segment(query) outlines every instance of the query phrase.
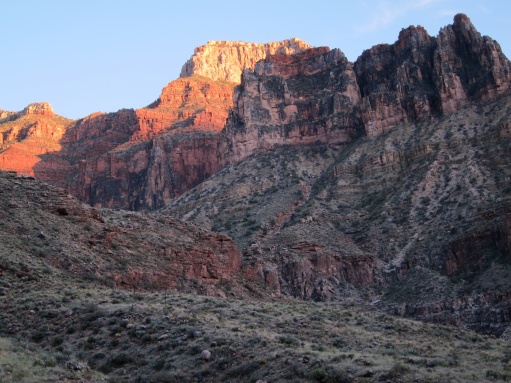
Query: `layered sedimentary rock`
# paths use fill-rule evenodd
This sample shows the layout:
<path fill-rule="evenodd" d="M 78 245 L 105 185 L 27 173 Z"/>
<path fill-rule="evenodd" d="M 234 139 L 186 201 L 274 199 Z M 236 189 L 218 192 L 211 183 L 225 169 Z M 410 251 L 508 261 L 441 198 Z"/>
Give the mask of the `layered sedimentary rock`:
<path fill-rule="evenodd" d="M 257 62 L 264 59 L 269 55 L 281 54 L 284 55 L 290 55 L 311 48 L 309 44 L 297 38 L 293 38 L 279 42 L 272 42 L 264 44 L 224 41 L 210 41 L 205 45 L 196 48 L 193 56 L 183 66 L 181 73 L 181 77 L 188 77 L 194 75 L 203 76 L 218 81 L 225 81 L 238 84 L 241 82 L 241 75 L 244 69 L 253 68 Z"/>
<path fill-rule="evenodd" d="M 488 101 L 509 89 L 511 66 L 495 41 L 478 33 L 465 15 L 456 15 L 453 24 L 442 29 L 437 37 L 432 37 L 420 26 L 403 29 L 395 43 L 378 45 L 366 51 L 353 64 L 337 49 L 313 48 L 297 38 L 264 45 L 236 42 L 212 42 L 198 48 L 183 68 L 181 78 L 168 84 L 157 101 L 145 108 L 106 114 L 95 113 L 81 120 L 56 124 L 43 120 L 56 118 L 51 107 L 42 103 L 34 104 L 15 114 L 4 113 L 1 139 L 3 143 L 2 166 L 48 180 L 66 188 L 86 202 L 100 206 L 146 209 L 157 208 L 199 183 L 225 165 L 238 162 L 257 151 L 264 151 L 279 145 L 345 144 L 362 135 L 377 136 L 397 125 L 435 118 L 477 101 Z M 31 116 L 42 119 L 38 126 L 12 125 L 15 120 L 22 122 Z M 25 138 L 40 134 L 55 144 L 34 144 Z"/>
<path fill-rule="evenodd" d="M 67 176 L 61 172 L 67 166 L 65 161 L 46 161 L 45 157 L 48 153 L 59 152 L 63 149 L 61 142 L 71 121 L 56 115 L 49 104 L 42 102 L 28 105 L 24 110 L 14 113 L 8 113 L 0 122 L 0 168 L 6 170 L 12 170 L 22 174 L 35 175 L 37 168 L 43 169 L 52 174 L 44 174 L 41 178 L 63 185 L 63 179 Z"/>
<path fill-rule="evenodd" d="M 270 56 L 256 64 L 255 70 L 246 70 L 243 74 L 243 81 L 234 94 L 234 108 L 222 137 L 219 153 L 222 158 L 222 164 L 238 162 L 258 150 L 263 150 L 279 145 L 288 145 L 308 144 L 319 142 L 332 144 L 347 143 L 362 133 L 362 122 L 359 109 L 360 97 L 352 65 L 340 50 L 323 47 L 308 50 L 291 56 L 281 55 Z"/>
<path fill-rule="evenodd" d="M 112 275 L 114 283 L 128 285 L 143 283 L 161 287 L 164 279 L 201 278 L 213 284 L 230 272 L 241 272 L 248 286 L 263 286 L 269 294 L 320 300 L 351 298 L 379 300 L 385 310 L 429 320 L 466 325 L 480 331 L 500 335 L 510 323 L 509 205 L 505 204 L 511 192 L 509 98 L 510 64 L 494 40 L 480 36 L 466 16 L 460 15 L 434 38 L 421 27 L 404 28 L 395 44 L 373 46 L 353 64 L 338 49 L 308 47 L 300 42 L 276 44 L 274 52 L 237 43 L 213 43 L 199 49 L 183 70 L 183 77 L 165 86 L 159 99 L 145 108 L 106 114 L 96 113 L 76 122 L 65 122 L 45 107 L 27 108 L 27 113 L 6 114 L 2 123 L 2 161 L 13 161 L 15 150 L 43 138 L 55 146 L 31 153 L 24 171 L 65 186 L 82 200 L 99 207 L 154 209 L 172 201 L 167 212 L 232 236 L 244 257 L 220 257 L 235 262 L 228 267 L 214 254 L 225 246 L 229 254 L 235 246 L 221 236 L 206 252 L 189 244 L 187 256 L 165 249 L 158 252 L 178 274 L 162 273 L 146 264 L 133 265 L 127 273 Z M 91 237 L 91 247 L 100 243 L 113 252 L 123 231 Z M 127 214 L 125 224 L 137 230 L 151 223 Z M 236 88 L 233 83 L 243 71 L 240 84 Z M 150 230 L 165 230 L 156 224 Z"/>
<path fill-rule="evenodd" d="M 481 36 L 467 16 L 460 14 L 454 18 L 453 24 L 441 29 L 437 37 L 430 37 L 423 27 L 410 27 L 401 31 L 398 40 L 393 45 L 381 44 L 364 51 L 354 64 L 362 99 L 362 110 L 366 132 L 369 136 L 374 136 L 397 125 L 421 119 L 426 119 L 455 111 L 473 101 L 490 99 L 507 90 L 511 79 L 511 66 L 497 42 L 486 36 Z"/>
<path fill-rule="evenodd" d="M 168 213 L 232 236 L 243 252 L 242 269 L 246 279 L 256 281 L 274 294 L 316 300 L 363 299 L 391 312 L 431 321 L 461 325 L 479 331 L 500 336 L 511 323 L 511 262 L 509 240 L 509 196 L 511 191 L 509 94 L 503 94 L 497 100 L 489 102 L 468 102 L 463 109 L 434 119 L 404 124 L 372 139 L 361 138 L 344 147 L 336 147 L 323 143 L 308 145 L 279 145 L 259 151 L 239 162 L 228 165 L 197 187 L 174 200 L 167 208 Z M 241 130 L 254 125 L 240 123 L 232 128 Z M 257 93 L 249 101 L 260 100 Z"/>
<path fill-rule="evenodd" d="M 143 209 L 152 209 L 165 205 L 170 199 L 194 186 L 218 170 L 217 152 L 218 132 L 223 128 L 232 100 L 233 86 L 224 82 L 217 82 L 204 78 L 195 76 L 189 78 L 176 80 L 168 84 L 162 91 L 160 98 L 148 107 L 131 112 L 132 120 L 127 131 L 129 135 L 112 147 L 98 155 L 80 162 L 78 172 L 79 176 L 76 190 L 81 199 L 96 206 L 111 207 L 125 207 L 136 210 Z"/>

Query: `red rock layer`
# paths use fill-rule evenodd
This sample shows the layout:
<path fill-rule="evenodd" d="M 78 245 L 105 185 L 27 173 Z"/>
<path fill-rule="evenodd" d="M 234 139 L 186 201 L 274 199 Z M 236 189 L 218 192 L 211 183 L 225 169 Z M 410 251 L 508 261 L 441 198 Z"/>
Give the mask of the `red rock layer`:
<path fill-rule="evenodd" d="M 45 248 L 45 263 L 79 278 L 95 278 L 120 288 L 147 290 L 171 288 L 183 288 L 202 293 L 225 296 L 224 290 L 227 284 L 235 288 L 239 279 L 241 255 L 230 238 L 169 217 L 155 219 L 141 213 L 121 211 L 99 210 L 81 203 L 64 190 L 43 182 L 0 172 L 0 212 L 9 212 L 9 218 L 0 229 L 0 238 L 3 243 L 22 243 L 19 237 L 30 238 Z M 16 258 L 16 263 L 33 265 L 35 245 L 20 245 L 15 255 L 10 255 L 7 260 Z"/>
<path fill-rule="evenodd" d="M 70 121 L 55 115 L 51 106 L 47 103 L 37 103 L 28 105 L 22 112 L 10 113 L 0 122 L 0 169 L 15 171 L 19 173 L 34 176 L 36 167 L 44 170 L 41 178 L 54 181 L 62 186 L 62 180 L 69 170 L 66 160 L 45 161 L 44 157 L 49 153 L 60 152 L 62 148 L 61 142 Z"/>
<path fill-rule="evenodd" d="M 200 77 L 192 77 L 173 81 L 164 88 L 160 97 L 152 108 L 139 109 L 136 112 L 139 119 L 140 129 L 132 138 L 132 140 L 146 139 L 162 132 L 179 128 L 186 128 L 186 130 L 208 131 L 219 132 L 224 127 L 228 109 L 232 106 L 233 85 L 213 81 L 209 79 Z"/>
<path fill-rule="evenodd" d="M 129 138 L 125 137 L 115 146 L 91 158 L 81 162 L 78 171 L 79 176 L 76 191 L 80 198 L 95 206 L 112 207 L 126 207 L 132 209 L 153 209 L 165 205 L 170 199 L 194 186 L 218 170 L 217 152 L 218 132 L 224 127 L 228 109 L 232 106 L 233 85 L 217 82 L 201 77 L 192 77 L 173 81 L 164 88 L 160 97 L 152 106 L 131 112 L 135 121 L 128 130 Z"/>
<path fill-rule="evenodd" d="M 402 31 L 397 42 L 391 45 L 378 45 L 364 52 L 353 65 L 339 50 L 324 47 L 309 49 L 308 45 L 296 39 L 266 45 L 224 42 L 212 42 L 198 49 L 183 69 L 182 76 L 195 75 L 171 82 L 163 90 L 160 98 L 150 106 L 136 111 L 124 110 L 109 114 L 94 114 L 69 126 L 37 125 L 2 128 L 3 149 L 0 166 L 35 175 L 65 187 L 86 202 L 114 207 L 155 208 L 200 182 L 226 164 L 240 161 L 258 150 L 265 150 L 276 145 L 298 145 L 315 143 L 344 144 L 361 135 L 375 136 L 397 125 L 449 113 L 473 101 L 492 99 L 508 89 L 511 83 L 511 65 L 496 42 L 479 34 L 466 16 L 457 14 L 453 24 L 442 29 L 437 37 L 430 37 L 422 27 L 410 27 Z M 53 110 L 45 103 L 30 105 L 22 112 L 4 117 L 0 124 L 10 124 L 25 117 L 54 118 Z M 237 81 L 243 69 L 242 84 L 233 92 L 233 84 L 225 81 Z M 52 147 L 37 141 L 37 137 L 52 143 Z"/>

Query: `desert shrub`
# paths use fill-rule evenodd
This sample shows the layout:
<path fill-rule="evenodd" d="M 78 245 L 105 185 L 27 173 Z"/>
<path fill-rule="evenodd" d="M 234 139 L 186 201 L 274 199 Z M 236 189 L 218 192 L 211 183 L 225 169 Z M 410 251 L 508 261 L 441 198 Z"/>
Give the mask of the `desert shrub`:
<path fill-rule="evenodd" d="M 133 360 L 131 356 L 126 353 L 120 353 L 110 358 L 109 363 L 113 368 L 121 367 L 126 364 L 131 363 Z"/>
<path fill-rule="evenodd" d="M 47 335 L 46 333 L 41 331 L 38 331 L 34 333 L 31 338 L 32 338 L 33 341 L 37 343 L 42 341 L 46 336 Z"/>
<path fill-rule="evenodd" d="M 299 340 L 289 335 L 285 335 L 287 336 L 280 336 L 278 339 L 280 343 L 291 346 L 298 346 L 300 342 L 299 341 Z"/>
<path fill-rule="evenodd" d="M 311 380 L 315 382 L 326 383 L 352 383 L 352 377 L 344 371 L 331 367 L 322 368 L 324 367 L 312 370 L 309 376 Z"/>
<path fill-rule="evenodd" d="M 487 370 L 486 373 L 486 377 L 493 380 L 510 381 L 511 381 L 511 374 L 506 373 L 493 370 Z"/>
<path fill-rule="evenodd" d="M 336 347 L 337 348 L 343 348 L 347 345 L 345 341 L 341 338 L 337 337 L 332 340 L 332 346 Z"/>
<path fill-rule="evenodd" d="M 62 344 L 64 340 L 61 336 L 56 336 L 52 341 L 52 346 L 55 347 L 62 345 Z"/>
<path fill-rule="evenodd" d="M 405 366 L 400 363 L 396 363 L 389 371 L 387 374 L 387 378 L 391 380 L 393 380 L 397 379 L 401 377 L 409 371 L 409 368 Z"/>
<path fill-rule="evenodd" d="M 260 364 L 256 362 L 250 362 L 233 368 L 226 373 L 230 377 L 247 377 L 260 368 Z"/>
<path fill-rule="evenodd" d="M 155 360 L 152 365 L 153 369 L 157 371 L 161 370 L 164 367 L 165 363 L 165 359 L 163 358 L 159 358 Z"/>

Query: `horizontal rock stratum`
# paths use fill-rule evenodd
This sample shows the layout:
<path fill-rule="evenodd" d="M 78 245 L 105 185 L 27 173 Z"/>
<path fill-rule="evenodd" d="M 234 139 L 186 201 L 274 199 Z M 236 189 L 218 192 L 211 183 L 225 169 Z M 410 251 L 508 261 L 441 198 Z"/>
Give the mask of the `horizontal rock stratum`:
<path fill-rule="evenodd" d="M 196 49 L 192 57 L 183 67 L 181 77 L 165 86 L 158 100 L 145 108 L 106 114 L 94 114 L 74 122 L 58 119 L 48 104 L 32 104 L 24 112 L 3 114 L 0 167 L 33 175 L 66 188 L 82 200 L 94 205 L 135 209 L 153 209 L 163 206 L 173 198 L 195 186 L 227 164 L 239 161 L 258 150 L 266 150 L 277 145 L 302 145 L 318 142 L 343 145 L 363 135 L 375 137 L 397 125 L 436 118 L 475 102 L 492 100 L 510 87 L 511 65 L 495 41 L 479 34 L 466 15 L 455 16 L 453 24 L 441 29 L 437 37 L 432 37 L 420 26 L 404 28 L 395 44 L 381 44 L 367 50 L 352 64 L 339 49 L 315 48 L 296 38 L 268 44 L 220 41 L 212 41 Z M 35 121 L 26 115 L 38 115 L 46 128 L 31 129 Z M 50 141 L 42 142 L 32 138 L 35 130 Z"/>

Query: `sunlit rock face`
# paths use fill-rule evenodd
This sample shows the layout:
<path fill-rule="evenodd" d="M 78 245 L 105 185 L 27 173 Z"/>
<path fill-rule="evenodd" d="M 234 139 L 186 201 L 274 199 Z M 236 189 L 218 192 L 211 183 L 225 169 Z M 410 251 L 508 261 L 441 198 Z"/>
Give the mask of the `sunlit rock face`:
<path fill-rule="evenodd" d="M 269 55 L 281 54 L 282 55 L 289 55 L 303 51 L 312 47 L 304 41 L 296 38 L 294 38 L 278 42 L 272 42 L 264 44 L 226 41 L 210 41 L 205 45 L 196 48 L 194 54 L 183 66 L 180 77 L 188 77 L 193 75 L 197 75 L 218 81 L 225 81 L 238 84 L 241 82 L 241 77 L 243 70 L 254 67 L 257 62 L 264 59 Z"/>

